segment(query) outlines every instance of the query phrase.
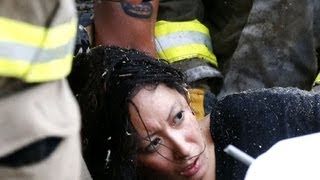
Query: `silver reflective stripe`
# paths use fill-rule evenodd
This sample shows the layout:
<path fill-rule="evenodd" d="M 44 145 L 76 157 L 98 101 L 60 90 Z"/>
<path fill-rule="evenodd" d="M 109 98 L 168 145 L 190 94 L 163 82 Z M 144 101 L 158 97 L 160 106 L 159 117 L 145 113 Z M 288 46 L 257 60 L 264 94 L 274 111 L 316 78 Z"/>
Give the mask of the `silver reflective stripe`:
<path fill-rule="evenodd" d="M 161 51 L 176 47 L 182 46 L 190 44 L 203 44 L 207 46 L 209 50 L 213 51 L 212 50 L 212 46 L 211 41 L 209 36 L 203 33 L 195 31 L 185 31 L 181 32 L 177 32 L 169 34 L 164 36 L 158 37 L 156 37 L 156 43 L 158 52 Z"/>
<path fill-rule="evenodd" d="M 0 57 L 7 58 L 14 61 L 14 60 L 23 61 L 27 63 L 37 62 L 42 63 L 49 62 L 49 61 L 63 58 L 73 52 L 70 50 L 74 48 L 74 42 L 73 40 L 69 42 L 69 43 L 59 47 L 50 49 L 45 49 L 37 47 L 28 46 L 21 44 L 6 42 L 1 42 L 0 40 Z"/>
<path fill-rule="evenodd" d="M 192 68 L 188 69 L 185 71 L 184 72 L 186 75 L 188 84 L 189 83 L 193 82 L 206 78 L 214 78 L 212 77 L 219 78 L 223 78 L 222 74 L 215 68 L 210 66 L 199 66 Z"/>

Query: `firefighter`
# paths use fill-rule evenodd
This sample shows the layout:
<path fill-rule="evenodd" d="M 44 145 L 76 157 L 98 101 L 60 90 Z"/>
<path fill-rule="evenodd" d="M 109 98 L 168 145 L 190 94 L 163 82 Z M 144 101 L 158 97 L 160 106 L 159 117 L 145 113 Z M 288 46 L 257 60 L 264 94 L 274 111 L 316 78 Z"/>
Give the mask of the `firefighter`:
<path fill-rule="evenodd" d="M 220 98 L 233 93 L 250 89 L 255 89 L 269 87 L 280 86 L 284 87 L 291 86 L 297 87 L 301 89 L 310 90 L 318 71 L 317 62 L 317 55 L 316 51 L 319 51 L 320 27 L 319 18 L 320 14 L 319 1 L 282 1 L 244 0 L 240 1 L 236 0 L 221 1 L 199 0 L 160 0 L 159 7 L 158 20 L 177 21 L 186 21 L 197 19 L 209 29 L 212 40 L 213 51 L 217 58 L 219 69 L 222 73 L 224 77 L 224 82 L 218 96 Z"/>
<path fill-rule="evenodd" d="M 0 43 L 1 47 L 0 56 L 0 179 L 28 179 L 32 180 L 43 179 L 80 179 L 81 155 L 79 134 L 80 126 L 80 113 L 75 99 L 65 78 L 71 70 L 77 22 L 74 0 L 37 0 L 31 1 L 5 0 L 0 2 Z"/>

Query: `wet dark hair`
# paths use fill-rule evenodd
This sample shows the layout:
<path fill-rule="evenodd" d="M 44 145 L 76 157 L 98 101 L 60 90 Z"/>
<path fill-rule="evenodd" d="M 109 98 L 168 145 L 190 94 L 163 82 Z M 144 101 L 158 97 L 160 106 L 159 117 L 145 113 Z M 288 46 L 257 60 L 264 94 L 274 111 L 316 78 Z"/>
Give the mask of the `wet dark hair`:
<path fill-rule="evenodd" d="M 101 46 L 93 49 L 88 53 L 79 55 L 75 58 L 73 70 L 69 78 L 71 86 L 80 104 L 83 125 L 82 132 L 83 154 L 93 179 L 139 179 L 139 175 L 136 164 L 137 142 L 137 135 L 131 123 L 128 110 L 128 104 L 131 98 L 143 88 L 152 89 L 156 88 L 160 84 L 164 84 L 170 88 L 176 89 L 182 95 L 186 96 L 185 85 L 186 80 L 184 75 L 178 70 L 173 68 L 163 60 L 156 59 L 138 51 L 133 49 L 126 49 L 115 47 L 105 47 Z"/>

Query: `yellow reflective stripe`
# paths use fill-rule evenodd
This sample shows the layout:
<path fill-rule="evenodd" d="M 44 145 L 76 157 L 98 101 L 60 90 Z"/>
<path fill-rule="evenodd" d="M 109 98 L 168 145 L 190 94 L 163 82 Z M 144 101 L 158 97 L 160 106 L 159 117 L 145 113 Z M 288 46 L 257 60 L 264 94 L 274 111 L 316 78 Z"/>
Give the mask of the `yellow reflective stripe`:
<path fill-rule="evenodd" d="M 197 20 L 188 21 L 178 22 L 173 22 L 165 21 L 161 20 L 156 23 L 155 36 L 158 37 L 159 37 L 176 32 L 185 31 L 195 31 L 203 33 L 209 35 L 209 30 L 202 24 Z"/>
<path fill-rule="evenodd" d="M 316 85 L 320 84 L 320 74 L 319 72 L 314 82 L 314 84 L 318 84 Z"/>
<path fill-rule="evenodd" d="M 212 49 L 211 41 L 209 36 L 200 32 L 192 31 L 180 31 L 182 32 L 177 32 L 169 34 L 164 36 L 158 37 L 156 39 L 157 50 L 163 50 L 168 49 L 174 47 L 180 46 L 188 44 L 203 44 L 207 46 L 209 50 L 213 50 Z"/>
<path fill-rule="evenodd" d="M 7 41 L 15 43 L 19 43 L 27 45 L 45 48 L 55 48 L 67 43 L 75 37 L 77 29 L 76 30 L 77 24 L 77 20 L 78 19 L 74 18 L 67 22 L 63 24 L 48 28 L 43 27 L 34 25 L 20 21 L 15 20 L 3 17 L 0 17 L 0 37 L 1 41 Z"/>
<path fill-rule="evenodd" d="M 170 63 L 171 63 L 183 60 L 185 59 L 197 57 L 206 60 L 211 63 L 215 66 L 217 67 L 217 61 L 215 55 L 211 53 L 205 45 L 201 44 L 188 44 L 188 45 L 176 47 L 165 50 L 159 51 L 158 53 L 159 57 L 165 59 Z"/>
<path fill-rule="evenodd" d="M 42 82 L 60 79 L 66 76 L 70 72 L 72 63 L 75 38 L 77 30 L 77 19 L 74 18 L 67 22 L 53 27 L 47 28 L 26 23 L 2 17 L 0 17 L 0 23 L 1 27 L 0 32 L 0 76 L 11 77 L 15 77 L 27 82 Z"/>
<path fill-rule="evenodd" d="M 47 81 L 59 79 L 65 77 L 70 70 L 71 65 L 73 56 L 74 40 L 71 40 L 68 44 L 54 49 L 44 49 L 27 46 L 18 45 L 7 43 L 0 43 L 0 76 L 13 77 L 29 82 L 34 82 Z M 46 71 L 48 73 L 41 74 Z M 50 65 L 52 66 L 50 70 Z"/>
<path fill-rule="evenodd" d="M 215 56 L 212 52 L 211 37 L 210 39 L 209 31 L 206 27 L 197 20 L 190 21 L 178 22 L 162 21 L 158 21 L 156 24 L 155 35 L 156 46 L 159 57 L 165 59 L 171 63 L 183 60 L 187 58 L 202 58 L 206 60 L 212 64 L 217 67 L 218 64 Z"/>
<path fill-rule="evenodd" d="M 23 61 L 0 58 L 0 76 L 6 76 L 18 78 L 30 83 L 41 82 L 53 80 L 60 79 L 68 75 L 71 69 L 73 54 L 69 54 L 64 57 L 60 59 L 55 59 L 54 61 L 46 62 L 48 63 L 43 63 L 33 64 L 31 69 L 30 63 Z M 28 69 L 27 73 L 26 69 Z"/>

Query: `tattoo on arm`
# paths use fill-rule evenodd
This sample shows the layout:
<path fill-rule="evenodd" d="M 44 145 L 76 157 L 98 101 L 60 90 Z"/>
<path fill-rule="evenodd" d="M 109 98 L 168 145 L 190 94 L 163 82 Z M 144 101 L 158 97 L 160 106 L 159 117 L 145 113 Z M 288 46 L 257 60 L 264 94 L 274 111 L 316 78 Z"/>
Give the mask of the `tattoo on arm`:
<path fill-rule="evenodd" d="M 121 1 L 121 4 L 122 8 L 127 15 L 137 18 L 144 19 L 149 19 L 151 16 L 153 12 L 153 7 L 151 2 L 149 1 L 143 1 L 141 4 L 137 5 L 133 5 L 125 1 Z"/>

